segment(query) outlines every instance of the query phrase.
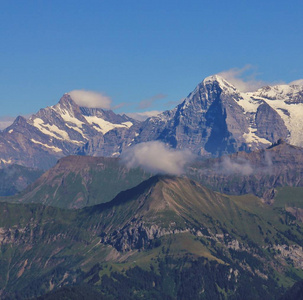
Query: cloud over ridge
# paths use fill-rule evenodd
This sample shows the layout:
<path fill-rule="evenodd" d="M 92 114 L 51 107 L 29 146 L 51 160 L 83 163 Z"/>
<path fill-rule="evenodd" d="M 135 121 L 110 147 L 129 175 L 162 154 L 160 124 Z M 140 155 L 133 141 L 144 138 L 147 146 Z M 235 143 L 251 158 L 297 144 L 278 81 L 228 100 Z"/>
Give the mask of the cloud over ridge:
<path fill-rule="evenodd" d="M 110 109 L 111 105 L 111 98 L 101 93 L 92 91 L 82 90 L 73 90 L 68 93 L 75 103 L 82 107 L 95 108 Z"/>
<path fill-rule="evenodd" d="M 153 110 L 155 111 L 138 112 L 130 113 L 126 113 L 126 115 L 132 118 L 137 120 L 142 121 L 146 120 L 146 119 L 157 115 L 163 112 L 161 111 Z"/>
<path fill-rule="evenodd" d="M 255 79 L 257 73 L 253 72 L 253 68 L 251 65 L 247 65 L 242 68 L 233 68 L 229 70 L 227 70 L 223 71 L 217 74 L 221 76 L 229 82 L 233 84 L 236 88 L 242 92 L 250 92 L 255 91 L 263 86 L 267 85 L 268 83 L 264 81 Z M 251 73 L 248 76 L 247 73 Z"/>
<path fill-rule="evenodd" d="M 161 174 L 180 175 L 184 172 L 184 168 L 186 164 L 190 162 L 194 159 L 194 155 L 188 150 L 175 150 L 170 148 L 163 143 L 159 141 L 151 141 L 138 144 L 123 151 L 121 156 L 122 162 L 126 164 L 128 168 L 140 167 L 149 172 Z"/>

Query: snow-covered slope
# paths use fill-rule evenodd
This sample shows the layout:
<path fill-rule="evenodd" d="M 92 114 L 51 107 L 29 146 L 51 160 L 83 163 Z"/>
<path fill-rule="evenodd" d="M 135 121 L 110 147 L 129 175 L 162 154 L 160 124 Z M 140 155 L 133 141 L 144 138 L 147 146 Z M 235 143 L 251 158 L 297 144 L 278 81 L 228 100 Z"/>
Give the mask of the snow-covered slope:
<path fill-rule="evenodd" d="M 101 154 L 105 156 L 110 156 L 114 153 L 121 153 L 125 136 L 129 135 L 132 136 L 132 126 L 136 127 L 138 122 L 124 115 L 117 115 L 112 112 L 99 109 L 80 107 L 74 102 L 68 94 L 65 94 L 56 105 L 42 109 L 27 120 L 21 117 L 17 118 L 14 123 L 0 134 L 0 158 L 2 162 L 16 163 L 33 167 L 47 168 L 53 165 L 60 157 L 75 153 L 88 142 L 97 137 L 103 139 L 114 130 L 116 136 L 120 136 L 120 139 L 115 139 L 115 144 L 112 148 Z M 129 132 L 127 135 L 125 131 Z"/>
<path fill-rule="evenodd" d="M 289 133 L 286 138 L 289 143 L 298 146 L 303 146 L 302 130 L 303 128 L 302 124 L 303 116 L 303 85 L 290 85 L 280 84 L 282 85 L 268 86 L 264 87 L 255 92 L 247 93 L 241 93 L 242 98 L 237 102 L 242 106 L 244 113 L 248 115 L 251 114 L 251 119 L 253 124 L 256 124 L 256 117 L 258 110 L 262 104 L 266 103 L 268 105 L 280 116 Z M 277 124 L 273 124 L 274 127 Z"/>
<path fill-rule="evenodd" d="M 134 121 L 126 116 L 115 115 L 113 112 L 100 109 L 93 109 L 78 107 L 68 94 L 65 94 L 61 99 L 59 103 L 53 106 L 40 110 L 37 114 L 32 115 L 27 122 L 35 127 L 44 134 L 50 137 L 81 145 L 88 141 L 92 136 L 100 132 L 104 135 L 111 130 L 118 128 L 128 129 L 132 126 Z"/>
<path fill-rule="evenodd" d="M 288 139 L 288 143 L 298 146 L 303 146 L 303 138 L 302 134 L 303 124 L 303 85 L 277 85 L 272 87 L 268 86 L 261 89 L 254 93 L 253 97 L 257 99 L 261 99 L 274 109 L 279 114 L 290 133 Z"/>

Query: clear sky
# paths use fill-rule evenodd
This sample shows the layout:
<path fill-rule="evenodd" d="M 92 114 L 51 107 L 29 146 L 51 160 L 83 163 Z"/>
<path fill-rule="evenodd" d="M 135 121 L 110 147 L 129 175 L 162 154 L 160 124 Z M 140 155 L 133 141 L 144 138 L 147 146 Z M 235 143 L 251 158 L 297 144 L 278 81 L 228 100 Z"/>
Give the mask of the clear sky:
<path fill-rule="evenodd" d="M 255 79 L 266 82 L 289 82 L 303 77 L 303 1 L 293 1 L 269 0 L 265 1 L 225 0 L 220 1 L 192 0 L 183 1 L 133 0 L 80 1 L 74 0 L 28 1 L 20 0 L 0 0 L 0 95 L 1 107 L 0 116 L 13 116 L 33 113 L 44 107 L 56 104 L 64 93 L 77 89 L 91 90 L 105 94 L 111 99 L 113 108 L 121 106 L 115 112 L 129 112 L 149 110 L 162 110 L 170 108 L 182 98 L 187 96 L 201 80 L 210 75 L 235 68 L 241 69 L 250 64 L 250 73 Z"/>

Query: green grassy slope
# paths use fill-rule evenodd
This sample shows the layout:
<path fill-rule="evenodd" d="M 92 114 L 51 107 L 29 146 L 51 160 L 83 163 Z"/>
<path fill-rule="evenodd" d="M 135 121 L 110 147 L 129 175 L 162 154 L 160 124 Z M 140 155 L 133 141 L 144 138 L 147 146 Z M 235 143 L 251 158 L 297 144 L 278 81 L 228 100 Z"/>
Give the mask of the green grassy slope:
<path fill-rule="evenodd" d="M 4 296 L 25 295 L 30 297 L 39 295 L 67 284 L 85 284 L 94 285 L 105 296 L 113 295 L 110 291 L 114 289 L 121 292 L 115 282 L 122 284 L 130 295 L 128 299 L 136 299 L 153 295 L 149 287 L 142 286 L 139 279 L 143 276 L 153 280 L 158 292 L 154 297 L 167 290 L 166 299 L 174 299 L 180 295 L 184 295 L 186 288 L 177 274 L 190 278 L 192 271 L 200 281 L 186 281 L 188 285 L 195 284 L 196 295 L 209 299 L 206 289 L 207 280 L 216 281 L 217 285 L 212 285 L 210 297 L 238 299 L 246 285 L 251 287 L 250 295 L 257 293 L 269 299 L 281 293 L 284 289 L 303 277 L 301 262 L 302 257 L 303 226 L 296 211 L 302 207 L 302 189 L 279 190 L 276 202 L 273 206 L 266 205 L 254 196 L 228 196 L 209 190 L 198 183 L 185 178 L 162 176 L 155 176 L 128 190 L 121 193 L 110 202 L 78 210 L 68 210 L 32 204 L 14 204 L 0 203 L 0 290 Z M 137 289 L 131 288 L 132 278 L 137 278 Z"/>

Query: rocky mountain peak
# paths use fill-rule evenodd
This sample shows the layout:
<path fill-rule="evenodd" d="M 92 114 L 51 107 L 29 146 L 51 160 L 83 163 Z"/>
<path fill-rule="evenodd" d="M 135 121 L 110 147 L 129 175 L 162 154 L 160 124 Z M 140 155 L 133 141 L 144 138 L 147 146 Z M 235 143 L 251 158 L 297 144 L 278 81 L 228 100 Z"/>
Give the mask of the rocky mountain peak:
<path fill-rule="evenodd" d="M 210 76 L 205 78 L 202 82 L 203 85 L 209 88 L 214 88 L 212 87 L 217 86 L 220 88 L 224 91 L 228 91 L 227 90 L 236 92 L 237 91 L 236 87 L 221 76 L 219 75 L 212 75 Z"/>
<path fill-rule="evenodd" d="M 207 77 L 200 83 L 196 87 L 187 97 L 182 105 L 186 108 L 190 107 L 192 104 L 195 108 L 195 110 L 200 109 L 196 107 L 202 105 L 202 109 L 208 109 L 212 103 L 220 98 L 222 93 L 225 97 L 225 101 L 233 100 L 233 98 L 240 98 L 241 96 L 240 91 L 236 87 L 219 75 L 214 75 Z M 234 97 L 228 97 L 232 95 Z"/>
<path fill-rule="evenodd" d="M 60 98 L 59 103 L 64 104 L 68 103 L 72 103 L 73 105 L 77 105 L 76 104 L 69 94 L 67 93 L 66 93 Z"/>
<path fill-rule="evenodd" d="M 26 124 L 26 119 L 22 116 L 18 116 L 13 123 L 9 128 L 12 126 L 18 126 L 22 125 L 21 126 Z"/>
<path fill-rule="evenodd" d="M 64 94 L 61 98 L 59 102 L 55 105 L 51 107 L 53 109 L 57 111 L 59 115 L 64 114 L 68 114 L 73 116 L 76 114 L 80 113 L 80 108 L 72 98 L 71 98 L 69 94 Z"/>
<path fill-rule="evenodd" d="M 136 142 L 152 140 L 161 140 L 175 148 L 187 148 L 200 155 L 211 155 L 218 156 L 236 151 L 260 149 L 269 146 L 280 138 L 295 145 L 301 145 L 301 126 L 299 120 L 302 113 L 297 106 L 302 105 L 303 93 L 298 86 L 281 85 L 264 87 L 256 92 L 245 93 L 238 90 L 235 86 L 219 75 L 213 75 L 204 79 L 182 103 L 173 110 L 165 112 L 158 116 L 150 119 L 143 123 L 143 129 Z"/>

